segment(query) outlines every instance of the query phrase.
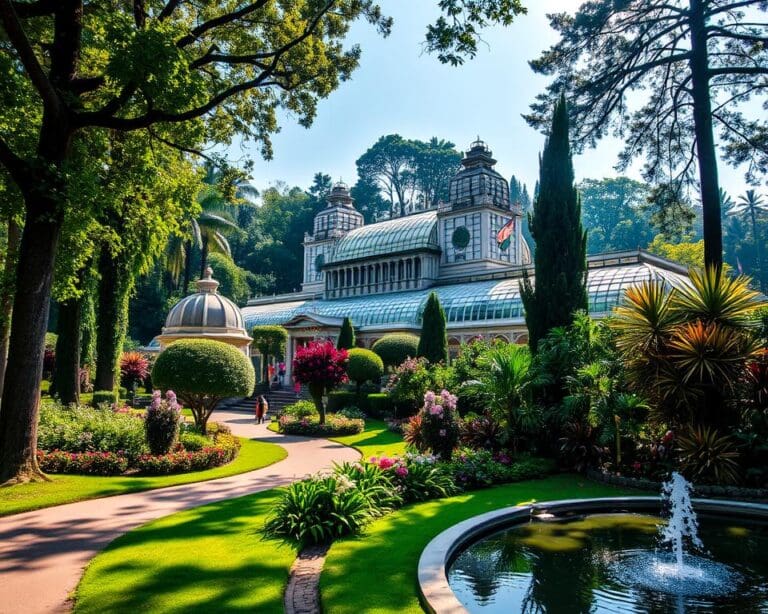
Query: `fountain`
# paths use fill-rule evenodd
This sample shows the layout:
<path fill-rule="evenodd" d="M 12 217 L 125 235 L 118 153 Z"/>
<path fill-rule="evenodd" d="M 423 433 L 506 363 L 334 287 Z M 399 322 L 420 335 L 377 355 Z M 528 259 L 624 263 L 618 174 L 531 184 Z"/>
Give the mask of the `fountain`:
<path fill-rule="evenodd" d="M 768 506 L 715 500 L 692 500 L 692 485 L 676 471 L 662 489 L 661 507 L 667 522 L 659 516 L 659 497 L 636 497 L 562 501 L 508 508 L 472 519 L 442 533 L 424 551 L 419 569 L 421 592 L 432 611 L 467 611 L 475 613 L 559 611 L 600 612 L 637 612 L 768 611 Z"/>

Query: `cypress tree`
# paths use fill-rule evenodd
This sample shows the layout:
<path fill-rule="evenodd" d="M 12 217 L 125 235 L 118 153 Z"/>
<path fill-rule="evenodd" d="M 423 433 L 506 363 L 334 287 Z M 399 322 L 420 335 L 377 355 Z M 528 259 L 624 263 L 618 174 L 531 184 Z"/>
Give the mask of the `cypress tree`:
<path fill-rule="evenodd" d="M 356 343 L 354 330 L 350 318 L 345 317 L 343 321 L 337 343 L 337 349 L 350 349 L 354 348 Z"/>
<path fill-rule="evenodd" d="M 447 362 L 448 358 L 448 348 L 446 326 L 446 316 L 436 293 L 432 292 L 429 296 L 422 317 L 422 328 L 417 351 L 417 356 L 426 358 L 430 363 Z"/>
<path fill-rule="evenodd" d="M 572 324 L 574 312 L 588 309 L 586 286 L 586 233 L 582 227 L 580 198 L 574 184 L 574 174 L 568 132 L 568 113 L 565 99 L 562 95 L 555 108 L 551 131 L 540 159 L 540 173 L 537 192 L 529 225 L 536 247 L 534 259 L 535 271 L 535 290 L 526 272 L 520 287 L 529 335 L 529 345 L 535 353 L 539 342 L 552 328 Z"/>

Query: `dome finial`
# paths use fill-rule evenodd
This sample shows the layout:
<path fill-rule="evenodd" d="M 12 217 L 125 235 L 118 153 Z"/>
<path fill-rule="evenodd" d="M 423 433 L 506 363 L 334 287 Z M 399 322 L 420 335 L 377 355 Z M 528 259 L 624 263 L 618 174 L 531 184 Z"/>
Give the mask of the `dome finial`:
<path fill-rule="evenodd" d="M 204 272 L 204 277 L 197 281 L 198 292 L 205 293 L 211 293 L 216 294 L 218 286 L 221 284 L 212 278 L 213 272 L 212 268 L 209 265 Z"/>

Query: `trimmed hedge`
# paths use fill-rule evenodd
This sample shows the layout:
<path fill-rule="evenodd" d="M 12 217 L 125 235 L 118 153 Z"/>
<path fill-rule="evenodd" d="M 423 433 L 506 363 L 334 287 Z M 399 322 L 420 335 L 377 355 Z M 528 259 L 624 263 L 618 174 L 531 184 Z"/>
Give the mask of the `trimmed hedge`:
<path fill-rule="evenodd" d="M 293 435 L 325 437 L 330 437 L 359 434 L 364 430 L 365 422 L 361 419 L 351 419 L 335 414 L 327 414 L 325 424 L 320 424 L 317 416 L 298 419 L 291 416 L 280 416 L 279 423 L 280 432 Z"/>
<path fill-rule="evenodd" d="M 415 358 L 417 354 L 419 342 L 419 337 L 415 335 L 406 333 L 396 333 L 394 334 L 387 334 L 373 344 L 372 349 L 382 360 L 385 367 L 394 367 L 400 364 L 408 358 Z"/>
<path fill-rule="evenodd" d="M 135 466 L 140 473 L 148 475 L 162 475 L 210 469 L 230 462 L 237 456 L 240 446 L 239 440 L 230 434 L 219 432 L 216 436 L 214 445 L 207 446 L 198 451 L 179 450 L 160 456 L 146 455 L 140 456 Z"/>
<path fill-rule="evenodd" d="M 328 399 L 327 408 L 329 413 L 335 413 L 349 406 L 359 406 L 357 393 L 349 391 L 334 391 L 328 394 Z"/>
<path fill-rule="evenodd" d="M 367 395 L 367 406 L 366 410 L 369 415 L 374 418 L 382 418 L 391 415 L 393 411 L 393 406 L 390 398 L 387 393 L 375 393 Z"/>
<path fill-rule="evenodd" d="M 59 450 L 47 452 L 38 449 L 37 454 L 38 463 L 43 472 L 112 476 L 121 474 L 126 471 L 129 465 L 128 459 L 123 453 L 107 452 L 70 452 Z"/>
<path fill-rule="evenodd" d="M 366 382 L 370 381 L 375 383 L 379 383 L 384 373 L 384 365 L 380 356 L 373 351 L 362 348 L 353 348 L 348 351 L 349 355 L 349 360 L 347 368 L 347 374 L 350 380 L 356 383 L 358 389 Z"/>

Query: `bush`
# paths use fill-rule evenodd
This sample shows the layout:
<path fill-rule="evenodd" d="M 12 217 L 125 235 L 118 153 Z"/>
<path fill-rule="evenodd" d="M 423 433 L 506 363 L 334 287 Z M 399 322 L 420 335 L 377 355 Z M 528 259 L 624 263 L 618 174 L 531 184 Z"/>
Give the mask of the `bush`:
<path fill-rule="evenodd" d="M 328 414 L 324 424 L 319 423 L 319 416 L 299 418 L 284 415 L 279 418 L 279 427 L 281 432 L 294 435 L 328 437 L 349 435 L 361 433 L 364 429 L 364 421 L 360 419 L 350 419 L 337 414 Z"/>
<path fill-rule="evenodd" d="M 41 406 L 38 430 L 38 448 L 45 451 L 59 450 L 69 452 L 120 452 L 131 461 L 146 451 L 144 424 L 142 418 L 129 414 L 117 413 L 107 409 L 97 409 L 83 406 L 75 408 L 64 408 L 57 404 L 46 404 Z"/>
<path fill-rule="evenodd" d="M 408 359 L 398 366 L 395 371 L 390 377 L 386 387 L 398 418 L 410 417 L 416 413 L 422 405 L 424 396 L 428 390 L 445 388 L 445 369 L 438 366 L 429 366 L 426 360 L 422 359 Z"/>
<path fill-rule="evenodd" d="M 420 435 L 417 442 L 422 446 L 418 449 L 422 452 L 430 450 L 444 460 L 450 460 L 452 453 L 458 442 L 459 428 L 456 413 L 456 406 L 457 398 L 444 389 L 439 396 L 429 390 L 424 397 L 424 405 L 416 418 L 419 422 Z"/>
<path fill-rule="evenodd" d="M 151 475 L 163 475 L 193 471 L 201 471 L 220 466 L 232 461 L 238 454 L 240 447 L 239 439 L 222 431 L 216 434 L 214 444 L 205 446 L 196 451 L 186 450 L 179 450 L 163 455 L 143 455 L 137 460 L 136 467 L 140 473 Z"/>
<path fill-rule="evenodd" d="M 142 384 L 149 374 L 149 360 L 138 352 L 124 352 L 120 361 L 120 366 L 121 384 L 125 389 L 132 390 L 134 386 Z"/>
<path fill-rule="evenodd" d="M 359 419 L 364 420 L 366 416 L 364 412 L 355 406 L 348 406 L 338 412 L 338 415 L 351 419 Z"/>
<path fill-rule="evenodd" d="M 387 334 L 373 344 L 372 349 L 382 360 L 385 367 L 391 368 L 401 364 L 407 359 L 416 357 L 419 343 L 419 337 L 415 335 L 404 333 L 399 333 L 395 334 Z"/>
<path fill-rule="evenodd" d="M 118 400 L 118 395 L 116 395 L 116 391 L 107 391 L 102 390 L 98 391 L 94 391 L 92 399 L 92 404 L 95 408 L 105 404 L 109 405 L 110 407 L 116 404 Z"/>
<path fill-rule="evenodd" d="M 421 501 L 449 496 L 459 491 L 450 473 L 445 470 L 442 464 L 437 462 L 437 458 L 433 456 L 408 454 L 403 457 L 372 457 L 369 462 L 390 474 L 405 503 Z"/>
<path fill-rule="evenodd" d="M 345 391 L 335 391 L 328 394 L 327 408 L 330 413 L 337 413 L 341 410 L 347 407 L 356 405 L 358 400 L 358 396 L 355 392 Z"/>
<path fill-rule="evenodd" d="M 163 455 L 168 453 L 176 442 L 179 434 L 180 410 L 175 394 L 171 391 L 166 391 L 166 400 L 162 399 L 159 391 L 154 391 L 151 403 L 146 412 L 145 421 L 145 429 L 148 446 L 153 455 Z"/>
<path fill-rule="evenodd" d="M 488 450 L 494 452 L 498 452 L 503 446 L 507 439 L 505 431 L 501 423 L 497 420 L 489 413 L 479 416 L 469 416 L 460 423 L 460 440 L 462 444 L 470 448 Z"/>
<path fill-rule="evenodd" d="M 192 431 L 184 431 L 179 436 L 179 442 L 184 450 L 191 452 L 199 451 L 206 447 L 213 445 L 213 441 L 207 437 L 199 433 Z"/>
<path fill-rule="evenodd" d="M 532 457 L 521 459 L 515 462 L 507 455 L 503 453 L 494 454 L 486 450 L 478 450 L 464 449 L 455 455 L 453 460 L 448 464 L 447 468 L 453 476 L 456 484 L 466 489 L 480 488 L 498 484 L 542 477 L 555 469 L 553 460 Z"/>
<path fill-rule="evenodd" d="M 300 419 L 302 418 L 319 415 L 313 402 L 305 400 L 300 400 L 283 408 L 283 415 L 289 416 Z"/>
<path fill-rule="evenodd" d="M 38 463 L 43 472 L 95 475 L 106 476 L 119 475 L 125 472 L 129 465 L 129 460 L 125 455 L 113 452 L 68 452 L 60 450 L 54 450 L 49 453 L 38 449 L 37 454 Z"/>
<path fill-rule="evenodd" d="M 354 348 L 349 350 L 349 360 L 347 368 L 347 374 L 350 380 L 356 383 L 358 392 L 364 382 L 370 381 L 378 384 L 384 372 L 384 365 L 382 360 L 379 355 L 370 350 L 359 348 Z"/>
<path fill-rule="evenodd" d="M 370 416 L 376 418 L 383 418 L 392 414 L 393 410 L 389 394 L 385 393 L 375 393 L 367 395 L 367 402 L 368 406 L 367 411 Z"/>
<path fill-rule="evenodd" d="M 221 342 L 203 339 L 183 339 L 174 342 L 159 355 L 152 370 L 152 378 L 154 385 L 163 390 L 173 390 L 186 407 L 191 410 L 196 424 L 203 432 L 211 414 L 220 400 L 229 397 L 250 395 L 253 390 L 255 383 L 254 369 L 249 359 L 241 352 L 234 347 Z"/>

